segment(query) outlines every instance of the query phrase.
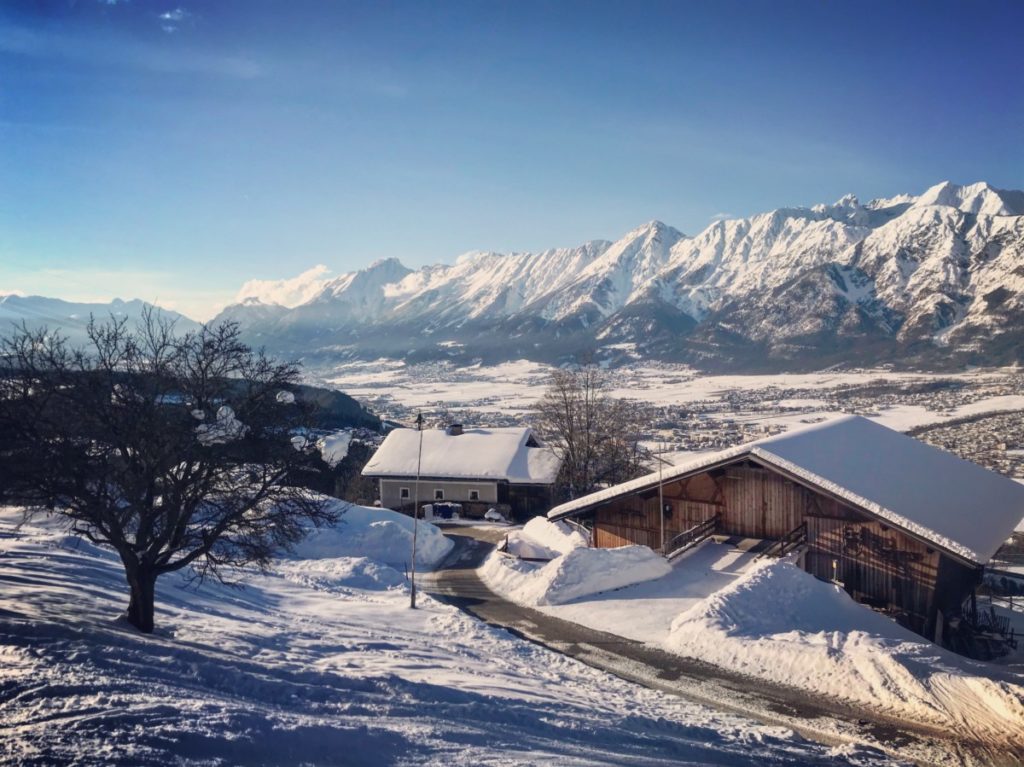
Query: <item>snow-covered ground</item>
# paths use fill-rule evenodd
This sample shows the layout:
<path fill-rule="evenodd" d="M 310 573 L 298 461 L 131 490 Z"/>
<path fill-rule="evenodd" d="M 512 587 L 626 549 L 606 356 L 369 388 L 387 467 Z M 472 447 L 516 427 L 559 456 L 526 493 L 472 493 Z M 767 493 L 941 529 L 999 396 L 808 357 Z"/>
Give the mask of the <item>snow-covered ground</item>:
<path fill-rule="evenodd" d="M 114 555 L 41 522 L 18 527 L 16 515 L 0 515 L 0 762 L 23 765 L 78 764 L 185 765 L 258 764 L 431 765 L 634 765 L 889 764 L 877 753 L 850 747 L 831 748 L 805 741 L 785 728 L 762 726 L 623 681 L 489 627 L 425 596 L 413 611 L 400 573 L 378 560 L 339 555 L 322 536 L 311 558 L 292 557 L 270 574 L 239 572 L 242 589 L 208 582 L 197 588 L 180 577 L 165 576 L 158 585 L 157 633 L 142 636 L 117 619 L 126 599 L 123 573 Z M 350 534 L 366 526 L 355 514 L 349 521 Z M 404 540 L 387 558 L 399 559 Z M 346 546 L 343 529 L 336 542 Z"/>
<path fill-rule="evenodd" d="M 407 569 L 411 558 L 415 521 L 409 516 L 386 509 L 360 506 L 337 501 L 344 510 L 337 525 L 310 530 L 305 538 L 286 559 L 297 560 L 317 560 L 335 557 L 365 557 L 401 570 Z M 416 534 L 416 561 L 418 567 L 432 569 L 440 563 L 454 545 L 434 524 L 420 522 Z"/>
<path fill-rule="evenodd" d="M 596 578 L 588 594 L 566 604 L 536 599 L 556 573 L 571 567 L 583 574 L 596 570 L 602 558 L 621 550 L 576 549 L 542 566 L 492 554 L 481 569 L 481 575 L 491 588 L 509 599 L 566 620 L 656 646 L 750 676 L 802 689 L 924 726 L 942 728 L 963 737 L 976 737 L 1024 749 L 1024 676 L 989 664 L 975 663 L 944 650 L 852 600 L 841 588 L 820 581 L 786 561 L 753 559 L 725 544 L 709 541 L 677 560 L 665 576 L 652 571 L 645 583 L 634 577 L 633 584 L 616 590 Z"/>
<path fill-rule="evenodd" d="M 372 399 L 385 394 L 405 408 L 432 408 L 442 403 L 449 407 L 466 408 L 485 414 L 515 416 L 527 413 L 546 388 L 552 367 L 523 359 L 491 366 L 477 365 L 458 367 L 434 364 L 410 365 L 400 361 L 382 359 L 370 362 L 350 362 L 337 366 L 324 375 L 326 382 L 359 399 Z M 703 375 L 683 365 L 636 365 L 614 370 L 610 395 L 657 405 L 677 405 L 705 400 L 719 400 L 735 392 L 767 391 L 773 389 L 827 390 L 840 386 L 862 386 L 880 382 L 907 386 L 938 380 L 955 379 L 969 386 L 995 383 L 1007 375 L 1007 370 L 974 370 L 957 374 L 938 374 L 881 370 L 825 371 L 816 373 L 755 375 Z M 875 417 L 882 424 L 898 430 L 989 411 L 1024 408 L 1024 395 L 1000 395 L 983 398 L 939 413 L 919 405 L 900 405 L 880 411 Z M 825 401 L 809 398 L 779 400 L 783 407 L 801 407 L 803 412 L 783 414 L 737 414 L 737 418 L 791 426 L 813 418 L 840 414 L 827 408 Z"/>
<path fill-rule="evenodd" d="M 678 616 L 673 623 L 665 646 L 677 652 L 757 677 L 839 698 L 914 722 L 946 728 L 959 735 L 1024 746 L 1024 678 L 989 665 L 970 662 L 927 641 L 852 600 L 840 587 L 818 580 L 789 562 L 766 560 L 751 568 L 745 575 Z"/>

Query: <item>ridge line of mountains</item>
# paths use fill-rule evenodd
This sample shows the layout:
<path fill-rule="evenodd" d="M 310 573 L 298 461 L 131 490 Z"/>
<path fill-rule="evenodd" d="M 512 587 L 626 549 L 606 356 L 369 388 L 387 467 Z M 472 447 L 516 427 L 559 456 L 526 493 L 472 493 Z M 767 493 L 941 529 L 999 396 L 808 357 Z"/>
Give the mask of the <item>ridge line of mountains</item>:
<path fill-rule="evenodd" d="M 490 363 L 522 358 L 557 363 L 588 354 L 611 365 L 640 358 L 684 362 L 706 370 L 760 371 L 809 369 L 838 364 L 883 364 L 933 368 L 1020 363 L 1024 357 L 1024 192 L 995 189 L 984 182 L 963 186 L 944 181 L 918 196 L 905 195 L 863 203 L 849 195 L 830 205 L 780 209 L 742 219 L 717 221 L 692 238 L 656 220 L 636 228 L 615 242 L 595 240 L 576 247 L 525 253 L 474 252 L 453 262 L 410 270 L 395 259 L 381 260 L 362 270 L 322 281 L 305 301 L 291 307 L 250 298 L 225 308 L 216 319 L 237 320 L 250 342 L 318 366 L 355 358 L 397 357 L 412 361 L 440 359 Z M 0 320 L 9 319 L 26 298 L 0 297 Z M 117 310 L 130 311 L 132 302 L 120 302 Z M 42 314 L 60 314 L 51 303 Z"/>

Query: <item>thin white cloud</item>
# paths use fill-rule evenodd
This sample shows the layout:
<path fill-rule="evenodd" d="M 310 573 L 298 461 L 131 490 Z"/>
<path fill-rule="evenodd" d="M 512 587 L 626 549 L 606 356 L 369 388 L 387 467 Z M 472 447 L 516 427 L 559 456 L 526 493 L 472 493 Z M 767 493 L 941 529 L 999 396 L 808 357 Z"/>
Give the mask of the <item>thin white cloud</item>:
<path fill-rule="evenodd" d="M 179 23 L 192 15 L 180 7 L 173 10 L 158 15 L 160 19 L 165 21 Z"/>
<path fill-rule="evenodd" d="M 34 31 L 0 22 L 0 52 L 46 59 L 59 59 L 89 65 L 99 65 L 139 69 L 168 74 L 202 74 L 229 78 L 252 79 L 264 74 L 263 67 L 255 61 L 244 57 L 211 55 L 198 51 L 103 36 L 88 37 L 63 35 L 53 31 Z"/>
<path fill-rule="evenodd" d="M 725 212 L 718 212 L 711 216 L 711 221 L 715 222 L 720 221 L 732 219 L 736 218 L 736 214 Z"/>
<path fill-rule="evenodd" d="M 178 7 L 173 10 L 162 13 L 158 16 L 163 31 L 169 34 L 176 33 L 182 26 L 182 24 L 191 18 L 193 14 L 180 7 Z"/>
<path fill-rule="evenodd" d="M 240 289 L 235 299 L 238 303 L 251 299 L 256 299 L 264 303 L 277 304 L 291 308 L 311 300 L 331 278 L 331 270 L 323 264 L 312 267 L 294 278 L 279 280 L 249 280 Z"/>

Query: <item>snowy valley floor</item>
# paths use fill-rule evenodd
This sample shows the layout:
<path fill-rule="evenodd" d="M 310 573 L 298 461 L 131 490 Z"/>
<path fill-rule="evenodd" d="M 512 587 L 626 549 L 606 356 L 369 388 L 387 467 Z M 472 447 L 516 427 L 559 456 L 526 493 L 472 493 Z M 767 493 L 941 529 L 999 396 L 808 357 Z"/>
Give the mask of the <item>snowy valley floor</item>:
<path fill-rule="evenodd" d="M 316 558 L 284 560 L 275 574 L 243 573 L 243 589 L 207 583 L 197 590 L 179 578 L 165 577 L 158 588 L 158 632 L 142 637 L 117 619 L 126 599 L 123 575 L 113 555 L 45 525 L 17 527 L 10 516 L 0 518 L 0 761 L 12 764 L 183 764 L 506 765 L 521 764 L 638 765 L 889 764 L 878 752 L 852 747 L 831 748 L 807 741 L 782 727 L 769 727 L 630 684 L 492 628 L 425 596 L 413 612 L 399 573 L 376 559 L 325 556 L 328 537 L 320 536 Z"/>

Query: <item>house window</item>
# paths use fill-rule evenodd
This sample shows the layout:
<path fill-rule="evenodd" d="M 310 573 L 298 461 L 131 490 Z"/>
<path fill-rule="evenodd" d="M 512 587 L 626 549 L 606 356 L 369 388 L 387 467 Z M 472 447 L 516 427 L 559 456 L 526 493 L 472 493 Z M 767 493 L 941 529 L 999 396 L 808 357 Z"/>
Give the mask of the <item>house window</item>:
<path fill-rule="evenodd" d="M 444 501 L 444 493 L 443 489 L 434 489 L 434 501 Z"/>
<path fill-rule="evenodd" d="M 400 499 L 410 499 L 410 489 L 406 487 L 402 487 L 400 490 Z"/>
<path fill-rule="evenodd" d="M 469 501 L 480 501 L 480 495 L 478 490 L 469 490 Z"/>

